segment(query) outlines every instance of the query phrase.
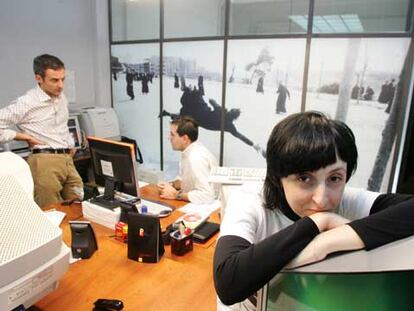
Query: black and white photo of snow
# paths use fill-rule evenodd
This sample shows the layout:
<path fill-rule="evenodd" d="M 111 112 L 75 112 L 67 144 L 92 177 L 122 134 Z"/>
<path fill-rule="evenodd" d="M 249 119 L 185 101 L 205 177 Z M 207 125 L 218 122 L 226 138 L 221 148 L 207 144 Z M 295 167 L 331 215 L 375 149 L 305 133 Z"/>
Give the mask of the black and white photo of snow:
<path fill-rule="evenodd" d="M 223 41 L 163 42 L 163 111 L 160 111 L 159 56 L 159 44 L 112 45 L 113 68 L 119 68 L 116 77 L 112 77 L 114 106 L 120 119 L 122 133 L 138 140 L 148 166 L 159 167 L 160 158 L 159 135 L 159 121 L 162 117 L 163 127 L 164 168 L 167 180 L 177 174 L 179 154 L 171 149 L 168 139 L 170 116 L 182 112 L 188 113 L 189 104 L 183 110 L 182 98 L 192 97 L 190 103 L 197 102 L 207 116 L 222 109 Z M 409 38 L 360 38 L 342 39 L 312 39 L 305 110 L 319 110 L 344 121 L 354 130 L 359 150 L 358 170 L 349 184 L 365 188 L 381 141 L 381 133 L 389 115 L 386 111 L 398 80 L 407 51 Z M 265 161 L 263 156 L 268 136 L 274 125 L 289 114 L 301 111 L 306 39 L 291 39 L 229 40 L 228 45 L 225 100 L 226 112 L 232 111 L 232 123 L 240 135 L 227 131 L 224 136 L 224 166 L 265 167 Z M 201 124 L 199 139 L 219 158 L 220 132 Z M 129 67 L 143 74 L 153 74 L 152 81 L 148 83 L 148 93 L 143 93 L 141 80 L 133 80 L 134 100 L 127 93 L 126 75 Z"/>

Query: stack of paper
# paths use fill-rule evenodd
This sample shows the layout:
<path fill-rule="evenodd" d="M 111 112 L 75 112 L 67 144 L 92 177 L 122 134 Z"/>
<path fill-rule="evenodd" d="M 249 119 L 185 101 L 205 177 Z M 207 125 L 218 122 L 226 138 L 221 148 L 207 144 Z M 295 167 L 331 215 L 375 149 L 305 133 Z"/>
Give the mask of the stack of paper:
<path fill-rule="evenodd" d="M 194 230 L 195 229 L 202 224 L 209 218 L 210 214 L 220 208 L 220 201 L 216 200 L 210 204 L 199 204 L 189 203 L 178 210 L 186 214 L 176 221 L 183 221 L 185 226 L 190 228 Z"/>
<path fill-rule="evenodd" d="M 59 227 L 61 223 L 66 215 L 66 213 L 60 211 L 54 210 L 50 210 L 44 212 L 48 219 L 57 226 Z"/>
<path fill-rule="evenodd" d="M 215 211 L 215 210 L 219 209 L 221 205 L 220 201 L 216 200 L 213 203 L 209 204 L 199 204 L 189 203 L 178 209 L 180 211 L 184 213 L 196 213 L 202 215 L 209 215 Z"/>
<path fill-rule="evenodd" d="M 82 209 L 84 217 L 91 221 L 95 222 L 111 229 L 115 229 L 115 224 L 119 221 L 121 212 L 120 208 L 116 208 L 112 210 L 94 204 L 87 201 L 82 201 Z"/>

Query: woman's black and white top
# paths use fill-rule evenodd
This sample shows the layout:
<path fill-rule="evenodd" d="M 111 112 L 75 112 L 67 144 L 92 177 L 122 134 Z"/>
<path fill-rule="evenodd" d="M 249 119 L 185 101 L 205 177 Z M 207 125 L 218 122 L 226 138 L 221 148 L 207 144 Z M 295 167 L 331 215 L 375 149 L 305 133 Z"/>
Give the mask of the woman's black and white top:
<path fill-rule="evenodd" d="M 262 183 L 247 183 L 234 191 L 230 197 L 220 229 L 220 237 L 217 244 L 214 260 L 214 282 L 219 297 L 218 304 L 218 310 L 237 310 L 242 309 L 243 301 L 267 283 L 319 233 L 317 226 L 310 218 L 305 217 L 296 221 L 289 218 L 279 210 L 271 210 L 263 208 Z M 352 221 L 348 224 L 353 228 L 364 242 L 367 250 L 414 234 L 414 197 L 409 195 L 389 194 L 381 194 L 361 189 L 346 187 L 340 204 L 334 212 Z"/>

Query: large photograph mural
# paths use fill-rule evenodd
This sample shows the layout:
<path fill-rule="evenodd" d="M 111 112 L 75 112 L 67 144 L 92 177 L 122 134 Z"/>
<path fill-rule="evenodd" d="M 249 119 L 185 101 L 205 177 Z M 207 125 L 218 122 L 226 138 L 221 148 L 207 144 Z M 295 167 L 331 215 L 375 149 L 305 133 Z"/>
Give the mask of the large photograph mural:
<path fill-rule="evenodd" d="M 129 44 L 127 45 L 113 45 L 111 48 L 111 60 L 112 82 L 113 105 L 120 121 L 121 133 L 123 135 L 136 140 L 141 150 L 144 162 L 143 165 L 149 168 L 160 170 L 160 138 L 159 121 L 158 117 L 160 109 L 159 56 L 159 44 Z"/>
<path fill-rule="evenodd" d="M 237 118 L 234 123 L 242 137 L 238 137 L 229 131 L 225 132 L 224 143 L 224 165 L 231 166 L 265 167 L 264 155 L 268 136 L 274 125 L 287 115 L 300 111 L 305 49 L 305 39 L 267 39 L 265 40 L 230 40 L 228 46 L 226 97 L 226 108 L 228 112 L 237 111 Z"/>
<path fill-rule="evenodd" d="M 225 108 L 222 97 L 223 41 L 215 41 L 163 43 L 163 106 L 160 111 L 159 69 L 159 44 L 118 45 L 112 46 L 112 78 L 114 107 L 120 119 L 122 134 L 137 140 L 143 152 L 145 165 L 160 169 L 160 142 L 159 121 L 163 122 L 164 171 L 166 179 L 174 177 L 178 169 L 179 153 L 172 150 L 168 139 L 170 120 L 180 115 L 190 115 L 200 123 L 200 139 L 219 159 L 221 120 L 224 113 L 224 143 L 223 165 L 228 166 L 263 167 L 267 138 L 274 125 L 287 115 L 301 110 L 301 103 L 305 50 L 305 39 L 263 39 L 259 40 L 232 40 L 228 41 Z M 370 182 L 373 191 L 388 186 L 383 181 L 386 168 L 391 158 L 391 147 L 383 144 L 392 145 L 397 125 L 386 127 L 391 115 L 393 104 L 402 106 L 402 102 L 395 99 L 396 90 L 408 51 L 409 38 L 339 38 L 335 39 L 312 39 L 305 110 L 318 110 L 347 123 L 355 133 L 360 154 L 357 172 L 350 181 L 351 185 L 366 188 Z M 383 136 L 392 132 L 394 136 L 384 143 Z M 384 155 L 378 154 L 381 143 Z M 380 171 L 381 176 L 374 175 Z"/>
<path fill-rule="evenodd" d="M 367 188 L 370 177 L 373 172 L 376 156 L 384 134 L 383 131 L 389 118 L 399 78 L 408 50 L 409 38 L 353 38 L 351 39 L 313 39 L 311 47 L 309 77 L 307 91 L 306 110 L 317 110 L 322 111 L 335 118 L 346 122 L 354 131 L 359 152 L 358 169 L 350 181 L 350 185 Z M 382 161 L 383 170 L 389 161 Z M 390 151 L 382 156 L 389 158 Z"/>
<path fill-rule="evenodd" d="M 197 42 L 164 43 L 163 48 L 163 109 L 159 116 L 163 119 L 164 155 L 164 171 L 167 179 L 173 178 L 178 171 L 179 152 L 173 151 L 168 138 L 171 118 L 185 115 L 193 117 L 199 124 L 199 140 L 219 159 L 220 143 L 222 88 L 223 54 L 223 41 L 202 41 Z"/>

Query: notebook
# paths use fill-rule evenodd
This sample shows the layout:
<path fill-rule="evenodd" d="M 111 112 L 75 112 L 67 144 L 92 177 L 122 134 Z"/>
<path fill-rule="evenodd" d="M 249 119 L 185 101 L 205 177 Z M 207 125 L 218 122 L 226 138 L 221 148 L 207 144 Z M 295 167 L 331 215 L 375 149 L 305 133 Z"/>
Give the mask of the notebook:
<path fill-rule="evenodd" d="M 199 243 L 204 243 L 208 241 L 214 234 L 218 232 L 220 228 L 220 224 L 207 221 L 198 227 L 197 227 L 193 235 L 194 242 Z"/>

